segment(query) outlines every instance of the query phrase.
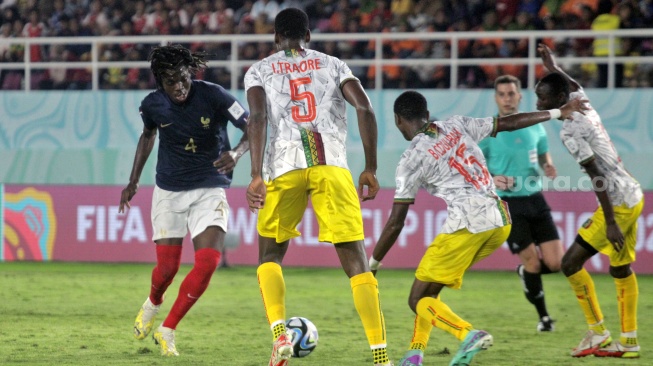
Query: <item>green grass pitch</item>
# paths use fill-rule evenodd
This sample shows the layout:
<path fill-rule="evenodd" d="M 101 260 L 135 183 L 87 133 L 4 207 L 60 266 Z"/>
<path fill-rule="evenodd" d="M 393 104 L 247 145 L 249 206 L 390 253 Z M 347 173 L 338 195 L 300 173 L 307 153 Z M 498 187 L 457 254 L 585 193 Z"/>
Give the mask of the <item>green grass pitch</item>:
<path fill-rule="evenodd" d="M 132 337 L 133 319 L 148 293 L 152 264 L 16 263 L 0 263 L 0 365 L 223 365 L 256 366 L 267 365 L 271 344 L 271 335 L 265 318 L 254 267 L 219 268 L 207 291 L 178 327 L 176 344 L 181 356 L 169 359 L 161 357 L 151 338 L 139 341 Z M 555 333 L 537 334 L 536 329 L 537 317 L 534 308 L 525 300 L 518 277 L 512 272 L 467 272 L 462 290 L 444 290 L 442 298 L 452 309 L 479 329 L 485 329 L 494 335 L 495 346 L 476 356 L 472 365 L 625 365 L 653 365 L 653 320 L 649 315 L 653 309 L 653 277 L 640 275 L 639 334 L 642 351 L 641 358 L 632 360 L 586 358 L 574 359 L 569 356 L 570 349 L 578 344 L 586 329 L 583 317 L 569 286 L 562 274 L 546 275 L 544 281 L 549 310 L 556 323 Z M 340 269 L 284 268 L 287 288 L 287 316 L 302 316 L 314 321 L 319 331 L 319 345 L 307 358 L 291 360 L 290 366 L 311 365 L 371 365 L 371 355 L 358 317 L 354 308 L 348 279 Z M 381 269 L 378 275 L 382 305 L 386 321 L 389 353 L 395 363 L 403 355 L 412 334 L 413 315 L 407 305 L 407 297 L 413 278 L 413 271 Z M 593 275 L 608 328 L 618 337 L 620 331 L 613 280 L 607 275 Z M 459 342 L 454 337 L 434 328 L 426 354 L 425 365 L 447 365 Z M 161 314 L 167 314 L 177 294 L 178 286 L 191 266 L 183 265 L 169 290 Z M 155 326 L 164 318 L 160 315 Z"/>

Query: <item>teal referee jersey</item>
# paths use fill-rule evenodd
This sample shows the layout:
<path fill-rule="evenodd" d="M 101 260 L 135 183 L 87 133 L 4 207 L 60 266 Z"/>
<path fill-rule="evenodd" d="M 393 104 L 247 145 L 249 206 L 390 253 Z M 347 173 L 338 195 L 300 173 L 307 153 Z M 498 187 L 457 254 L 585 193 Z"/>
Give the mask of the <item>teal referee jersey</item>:
<path fill-rule="evenodd" d="M 530 127 L 514 131 L 503 131 L 497 134 L 495 138 L 489 137 L 484 139 L 479 144 L 487 161 L 488 169 L 491 175 L 502 175 L 514 177 L 515 184 L 511 190 L 495 190 L 500 197 L 524 197 L 542 191 L 542 182 L 538 157 L 548 152 L 549 147 L 545 129 L 540 123 Z"/>

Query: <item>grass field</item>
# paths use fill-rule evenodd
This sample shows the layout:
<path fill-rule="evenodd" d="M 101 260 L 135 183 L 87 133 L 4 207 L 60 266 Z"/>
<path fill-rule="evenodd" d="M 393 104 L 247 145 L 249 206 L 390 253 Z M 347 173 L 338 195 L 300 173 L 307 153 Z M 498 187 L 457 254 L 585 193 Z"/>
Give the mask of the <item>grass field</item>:
<path fill-rule="evenodd" d="M 181 354 L 179 358 L 162 358 L 150 338 L 139 342 L 132 337 L 132 322 L 147 294 L 152 264 L 0 263 L 0 365 L 219 365 L 266 366 L 269 355 L 271 342 L 253 266 L 219 269 L 206 293 L 180 324 L 177 331 L 177 347 Z M 513 272 L 468 272 L 461 291 L 444 290 L 443 300 L 477 328 L 486 329 L 495 336 L 495 345 L 488 351 L 477 354 L 473 365 L 652 365 L 653 361 L 650 351 L 653 347 L 653 319 L 648 315 L 653 309 L 653 276 L 640 276 L 639 335 L 643 351 L 641 359 L 631 360 L 587 358 L 571 359 L 568 351 L 579 342 L 586 329 L 582 315 L 568 284 L 561 274 L 545 276 L 545 286 L 550 313 L 557 320 L 555 333 L 539 334 L 535 331 L 537 319 L 534 308 L 524 299 L 518 278 Z M 353 306 L 348 279 L 339 269 L 285 268 L 288 316 L 304 316 L 316 323 L 320 338 L 318 347 L 309 357 L 292 360 L 291 365 L 371 365 L 369 349 Z M 379 275 L 382 304 L 387 324 L 390 356 L 397 362 L 402 355 L 411 337 L 413 316 L 406 303 L 414 272 L 401 270 L 382 270 Z M 608 327 L 618 336 L 619 330 L 614 287 L 611 277 L 596 274 L 594 278 Z M 451 356 L 443 353 L 457 351 L 458 343 L 454 337 L 434 328 L 424 365 L 447 365 Z M 191 267 L 183 265 L 163 304 L 162 313 L 167 314 L 177 293 L 179 284 Z"/>

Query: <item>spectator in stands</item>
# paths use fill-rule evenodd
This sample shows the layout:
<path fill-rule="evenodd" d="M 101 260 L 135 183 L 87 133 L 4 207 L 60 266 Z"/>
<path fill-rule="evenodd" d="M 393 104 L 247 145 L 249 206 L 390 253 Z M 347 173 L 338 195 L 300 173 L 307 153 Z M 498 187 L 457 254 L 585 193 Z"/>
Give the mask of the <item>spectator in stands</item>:
<path fill-rule="evenodd" d="M 258 19 L 261 14 L 265 14 L 265 21 L 271 23 L 274 19 L 279 11 L 279 4 L 274 0 L 258 0 L 253 3 L 251 12 L 250 14 L 254 19 Z"/>
<path fill-rule="evenodd" d="M 240 8 L 235 10 L 234 15 L 234 20 L 236 24 L 240 24 L 243 20 L 251 18 L 251 12 L 253 4 L 253 0 L 245 0 Z"/>
<path fill-rule="evenodd" d="M 412 13 L 414 4 L 414 0 L 390 0 L 390 9 L 391 13 L 399 16 L 403 18 L 404 17 Z"/>
<path fill-rule="evenodd" d="M 600 0 L 598 5 L 597 16 L 592 23 L 591 28 L 597 31 L 615 30 L 620 28 L 620 19 L 618 15 L 612 14 L 613 5 L 611 0 Z M 594 38 L 593 48 L 594 56 L 603 57 L 609 56 L 611 52 L 616 56 L 622 55 L 620 40 L 615 38 L 611 50 L 608 37 L 604 36 L 599 36 Z M 608 85 L 608 64 L 604 62 L 598 64 L 598 78 L 597 87 L 604 88 Z M 622 83 L 623 64 L 615 64 L 615 87 L 620 87 Z"/>

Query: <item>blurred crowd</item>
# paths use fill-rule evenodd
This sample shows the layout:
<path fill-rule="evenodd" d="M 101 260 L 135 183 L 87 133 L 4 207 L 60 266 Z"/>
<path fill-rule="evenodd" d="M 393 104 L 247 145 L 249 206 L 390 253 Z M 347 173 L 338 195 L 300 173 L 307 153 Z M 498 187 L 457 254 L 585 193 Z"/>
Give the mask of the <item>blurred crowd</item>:
<path fill-rule="evenodd" d="M 25 37 L 82 37 L 95 36 L 237 34 L 272 34 L 275 14 L 287 7 L 298 7 L 308 12 L 312 33 L 439 32 L 475 31 L 586 30 L 653 28 L 653 0 L 338 0 L 135 0 L 1 0 L 0 5 L 0 38 Z M 0 45 L 0 85 L 2 90 L 23 89 L 24 70 L 2 69 L 2 62 L 22 62 L 29 51 L 30 61 L 90 61 L 91 44 L 32 45 L 28 51 L 21 45 Z M 391 66 L 382 69 L 384 88 L 449 88 L 449 66 Z M 459 40 L 458 47 L 459 58 L 519 58 L 528 56 L 528 39 L 503 39 Z M 92 82 L 88 68 L 73 69 L 50 67 L 31 71 L 31 89 L 89 89 Z M 448 41 L 399 40 L 383 42 L 383 57 L 391 59 L 429 58 L 445 59 L 450 57 L 451 45 Z M 526 65 L 479 65 L 458 68 L 458 88 L 489 88 L 498 74 L 509 73 L 526 81 Z M 154 83 L 149 68 L 103 68 L 100 79 L 101 89 L 153 89 Z M 597 38 L 541 39 L 556 51 L 559 56 L 608 56 L 610 43 Z M 309 46 L 345 60 L 374 58 L 375 41 L 313 41 Z M 632 63 L 617 64 L 615 87 L 651 87 L 653 83 L 653 64 Z M 102 45 L 99 50 L 100 61 L 145 61 L 153 44 L 116 43 Z M 605 87 L 607 83 L 607 64 L 581 63 L 564 67 L 587 87 Z M 620 38 L 613 45 L 615 54 L 621 56 L 653 56 L 653 40 L 649 37 Z M 231 51 L 230 43 L 194 42 L 184 45 L 195 51 L 209 52 L 213 60 L 229 60 Z M 273 52 L 272 42 L 240 43 L 238 59 L 259 60 Z M 230 86 L 230 70 L 211 66 L 196 77 Z M 376 68 L 355 66 L 352 70 L 368 88 L 374 86 Z M 542 69 L 538 67 L 537 76 L 541 76 Z"/>

